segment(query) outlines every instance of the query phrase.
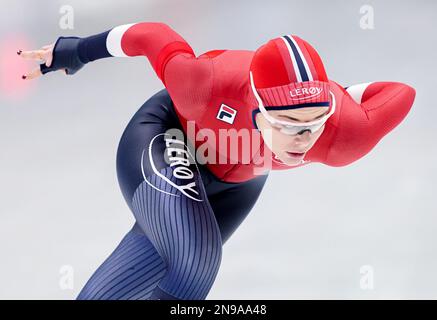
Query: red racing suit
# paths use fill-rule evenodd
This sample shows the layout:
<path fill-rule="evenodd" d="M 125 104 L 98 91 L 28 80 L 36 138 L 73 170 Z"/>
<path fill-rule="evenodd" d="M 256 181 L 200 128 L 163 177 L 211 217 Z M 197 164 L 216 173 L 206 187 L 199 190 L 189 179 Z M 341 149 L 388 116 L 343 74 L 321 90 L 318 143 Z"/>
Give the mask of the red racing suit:
<path fill-rule="evenodd" d="M 254 178 L 254 169 L 266 148 L 261 136 L 254 126 L 253 112 L 258 106 L 250 86 L 249 70 L 254 51 L 246 50 L 215 50 L 196 56 L 188 43 L 177 33 L 164 23 L 145 22 L 121 26 L 111 29 L 106 40 L 106 48 L 111 56 L 146 56 L 157 74 L 170 94 L 180 121 L 185 130 L 189 130 L 186 121 L 193 121 L 196 134 L 200 129 L 207 129 L 218 137 L 220 129 L 230 130 L 254 129 L 255 133 L 251 139 L 250 159 L 242 161 L 242 150 L 238 150 L 237 159 L 206 164 L 212 173 L 221 180 L 229 182 L 241 182 Z M 386 134 L 392 130 L 405 118 L 412 106 L 415 96 L 415 90 L 406 84 L 395 82 L 377 82 L 349 87 L 345 89 L 334 81 L 330 81 L 330 89 L 336 97 L 336 111 L 326 122 L 324 131 L 312 148 L 307 152 L 304 163 L 297 166 L 288 166 L 273 158 L 269 169 L 277 170 L 288 169 L 315 162 L 337 167 L 352 163 L 367 154 Z M 191 141 L 197 148 L 206 144 L 215 152 L 216 159 L 228 157 L 229 145 L 218 139 L 208 139 Z M 222 107 L 233 113 L 233 122 L 229 123 L 221 120 L 218 116 Z M 260 143 L 251 143 L 259 138 Z"/>

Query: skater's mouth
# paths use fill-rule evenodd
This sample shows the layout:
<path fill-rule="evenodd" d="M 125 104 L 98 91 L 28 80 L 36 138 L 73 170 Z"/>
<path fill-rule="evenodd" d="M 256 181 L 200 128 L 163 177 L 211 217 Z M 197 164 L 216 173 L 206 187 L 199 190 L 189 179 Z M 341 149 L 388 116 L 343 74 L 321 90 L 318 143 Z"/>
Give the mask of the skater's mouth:
<path fill-rule="evenodd" d="M 286 151 L 286 153 L 289 157 L 299 159 L 304 157 L 305 153 L 306 152 L 301 153 L 295 152 Z"/>

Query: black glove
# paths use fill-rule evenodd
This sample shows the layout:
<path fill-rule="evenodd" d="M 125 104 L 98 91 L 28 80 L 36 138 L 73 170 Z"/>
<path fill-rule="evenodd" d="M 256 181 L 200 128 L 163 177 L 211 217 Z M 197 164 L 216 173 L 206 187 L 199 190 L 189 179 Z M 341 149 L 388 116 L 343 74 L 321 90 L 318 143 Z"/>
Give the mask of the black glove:
<path fill-rule="evenodd" d="M 56 42 L 54 46 L 53 53 L 53 58 L 51 66 L 47 67 L 44 63 L 40 65 L 40 69 L 43 75 L 49 72 L 64 69 L 66 70 L 67 74 L 71 75 L 76 73 L 80 69 L 84 66 L 84 64 L 79 57 L 79 47 L 80 37 L 59 37 Z"/>

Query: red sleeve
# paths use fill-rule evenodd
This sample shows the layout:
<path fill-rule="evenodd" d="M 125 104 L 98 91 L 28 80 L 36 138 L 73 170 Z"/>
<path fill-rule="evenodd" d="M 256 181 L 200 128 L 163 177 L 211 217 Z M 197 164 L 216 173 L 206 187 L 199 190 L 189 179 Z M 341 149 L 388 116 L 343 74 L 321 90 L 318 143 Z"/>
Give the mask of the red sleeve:
<path fill-rule="evenodd" d="M 150 62 L 153 68 L 168 90 L 173 101 L 177 105 L 177 110 L 184 118 L 191 119 L 193 114 L 198 114 L 204 111 L 208 103 L 212 93 L 213 74 L 211 56 L 207 55 L 196 57 L 190 45 L 177 33 L 167 25 L 163 23 L 147 22 L 119 26 L 111 30 L 107 39 L 107 50 L 113 56 L 146 56 Z"/>
<path fill-rule="evenodd" d="M 339 95 L 342 95 L 340 102 L 341 106 L 340 112 L 336 122 L 332 124 L 336 129 L 325 163 L 332 166 L 344 166 L 357 160 L 370 152 L 377 143 L 386 135 L 402 122 L 409 112 L 414 101 L 415 95 L 415 90 L 406 84 L 394 82 L 376 82 L 369 85 L 364 92 L 360 104 L 355 102 L 349 94 L 343 89 Z"/>
<path fill-rule="evenodd" d="M 164 81 L 163 76 L 166 63 L 173 57 L 178 54 L 187 53 L 194 56 L 194 52 L 188 43 L 177 33 L 167 25 L 163 23 L 148 22 L 144 22 L 125 26 L 125 31 L 121 25 L 118 30 L 112 29 L 113 36 L 108 35 L 108 42 L 112 42 L 112 47 L 116 47 L 118 40 L 124 54 L 128 56 L 146 56 L 160 79 Z M 117 36 L 117 32 L 121 35 L 121 39 Z"/>

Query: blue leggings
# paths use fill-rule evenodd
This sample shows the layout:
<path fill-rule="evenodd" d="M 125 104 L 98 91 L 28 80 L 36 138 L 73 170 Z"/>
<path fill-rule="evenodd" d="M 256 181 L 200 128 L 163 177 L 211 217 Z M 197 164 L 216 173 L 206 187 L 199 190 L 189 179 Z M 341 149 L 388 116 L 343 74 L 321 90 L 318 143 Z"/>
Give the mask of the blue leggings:
<path fill-rule="evenodd" d="M 189 148 L 183 142 L 182 130 L 168 92 L 165 88 L 153 96 L 137 111 L 125 130 L 119 144 L 117 155 L 117 174 L 122 193 L 135 217 L 136 223 L 113 252 L 96 271 L 79 294 L 78 299 L 112 299 L 187 300 L 201 300 L 206 298 L 218 273 L 222 255 L 222 246 L 242 222 L 253 207 L 265 183 L 267 176 L 261 176 L 243 183 L 228 183 L 218 180 L 207 168 L 196 163 Z M 175 131 L 169 133 L 169 128 Z"/>

